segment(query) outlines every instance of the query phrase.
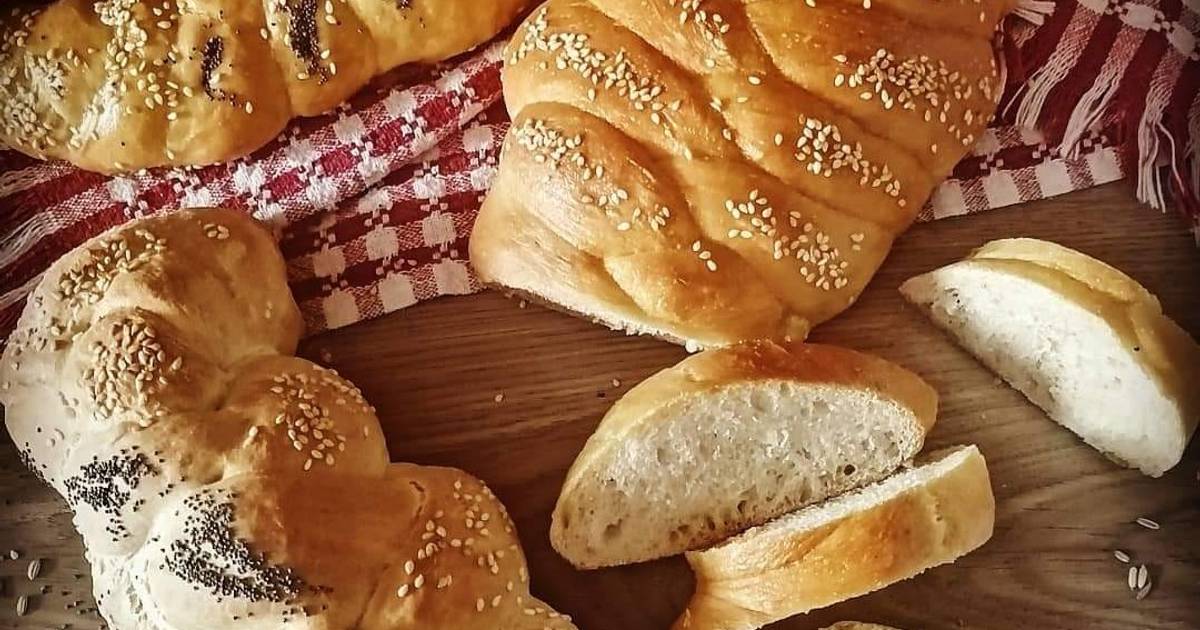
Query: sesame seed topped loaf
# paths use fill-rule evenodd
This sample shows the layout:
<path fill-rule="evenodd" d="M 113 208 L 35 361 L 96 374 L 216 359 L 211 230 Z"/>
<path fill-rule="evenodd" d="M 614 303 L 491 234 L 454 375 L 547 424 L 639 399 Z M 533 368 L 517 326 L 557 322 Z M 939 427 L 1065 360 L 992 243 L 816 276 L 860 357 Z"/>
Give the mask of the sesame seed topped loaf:
<path fill-rule="evenodd" d="M 654 375 L 633 388 L 611 408 L 570 469 L 553 514 L 550 535 L 554 548 L 577 567 L 590 568 L 649 560 L 707 546 L 786 512 L 884 478 L 921 449 L 926 434 L 936 420 L 937 393 L 915 374 L 880 358 L 831 346 L 760 341 L 702 352 Z"/>
<path fill-rule="evenodd" d="M 0 362 L 0 392 L 7 428 L 28 468 L 66 498 L 87 548 L 99 610 L 111 627 L 124 630 L 305 629 L 569 629 L 575 626 L 530 595 L 525 559 L 504 507 L 482 483 L 459 470 L 390 463 L 379 421 L 356 387 L 330 370 L 293 356 L 303 325 L 286 283 L 284 262 L 270 235 L 243 213 L 203 209 L 136 221 L 93 238 L 54 264 L 34 291 Z"/>
<path fill-rule="evenodd" d="M 86 169 L 108 173 L 165 165 L 199 165 L 226 161 L 249 153 L 273 139 L 293 117 L 318 115 L 341 103 L 377 75 L 405 63 L 438 61 L 485 42 L 513 20 L 529 0 L 270 0 L 262 3 L 230 0 L 58 0 L 46 6 L 24 5 L 4 9 L 0 30 L 0 142 L 35 157 L 64 159 Z"/>
<path fill-rule="evenodd" d="M 1025 237 L 988 242 L 962 260 L 907 280 L 901 287 L 902 294 L 969 352 L 1061 424 L 1114 461 L 1156 478 L 1178 464 L 1200 421 L 1200 345 L 1164 313 L 1158 299 L 1135 280 L 1102 261 L 1055 243 Z"/>
<path fill-rule="evenodd" d="M 471 259 L 482 280 L 623 330 L 706 347 L 750 338 L 803 339 L 811 327 L 843 311 L 855 300 L 901 233 L 989 121 L 1001 91 L 992 45 L 994 29 L 1013 4 L 1008 0 L 956 0 L 931 4 L 909 0 L 550 0 L 528 18 L 509 45 L 503 79 L 506 103 L 514 120 L 495 183 L 471 237 Z"/>

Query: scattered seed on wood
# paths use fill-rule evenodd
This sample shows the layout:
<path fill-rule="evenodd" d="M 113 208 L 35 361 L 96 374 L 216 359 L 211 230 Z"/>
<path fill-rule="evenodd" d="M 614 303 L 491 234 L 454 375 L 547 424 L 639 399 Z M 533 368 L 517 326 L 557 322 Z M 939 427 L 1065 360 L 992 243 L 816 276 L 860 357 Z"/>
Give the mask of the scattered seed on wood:
<path fill-rule="evenodd" d="M 615 388 L 620 387 L 621 383 L 622 382 L 618 379 L 613 378 L 611 382 L 613 387 Z"/>
<path fill-rule="evenodd" d="M 1144 599 L 1150 592 L 1153 586 L 1153 581 L 1147 581 L 1147 583 L 1138 590 L 1135 595 L 1135 599 L 1139 601 Z"/>
<path fill-rule="evenodd" d="M 1139 589 L 1143 588 L 1149 581 L 1149 575 L 1148 568 L 1143 564 L 1137 568 L 1136 588 Z"/>
<path fill-rule="evenodd" d="M 1152 530 L 1158 530 L 1162 527 L 1157 522 L 1148 518 L 1142 517 L 1138 517 L 1135 522 L 1139 525 L 1145 528 Z"/>
<path fill-rule="evenodd" d="M 1113 553 L 1114 557 L 1119 561 L 1123 563 L 1130 563 L 1131 557 L 1127 553 L 1122 550 L 1117 549 Z"/>
<path fill-rule="evenodd" d="M 1132 591 L 1137 589 L 1137 583 L 1138 571 L 1137 567 L 1130 567 L 1128 571 L 1127 581 L 1129 589 Z"/>
<path fill-rule="evenodd" d="M 27 595 L 22 595 L 17 598 L 16 603 L 16 616 L 24 616 L 28 610 L 29 599 Z"/>
<path fill-rule="evenodd" d="M 20 558 L 20 554 L 17 550 L 13 549 L 8 552 L 8 555 L 11 560 L 17 560 Z"/>
<path fill-rule="evenodd" d="M 35 581 L 40 573 L 42 564 L 42 560 L 38 557 L 37 559 L 31 560 L 27 568 L 26 575 L 29 581 Z"/>
<path fill-rule="evenodd" d="M 503 401 L 505 397 L 503 393 L 499 393 L 494 396 L 494 402 L 499 403 Z"/>

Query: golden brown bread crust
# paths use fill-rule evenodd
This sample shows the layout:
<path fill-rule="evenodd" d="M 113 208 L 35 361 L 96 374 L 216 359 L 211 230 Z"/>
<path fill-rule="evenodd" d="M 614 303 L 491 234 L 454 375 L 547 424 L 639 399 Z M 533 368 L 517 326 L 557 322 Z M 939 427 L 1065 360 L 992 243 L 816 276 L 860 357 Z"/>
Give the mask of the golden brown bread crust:
<path fill-rule="evenodd" d="M 969 451 L 962 462 L 945 474 L 911 488 L 886 501 L 832 520 L 810 530 L 756 528 L 711 549 L 686 554 L 697 578 L 696 591 L 683 614 L 672 627 L 676 630 L 750 630 L 795 615 L 873 591 L 954 559 L 982 545 L 992 534 L 995 504 L 984 459 L 975 447 L 964 447 Z M 805 510 L 821 510 L 820 505 Z"/>
<path fill-rule="evenodd" d="M 535 294 L 618 328 L 707 345 L 724 345 L 748 338 L 802 339 L 811 327 L 845 309 L 863 289 L 899 234 L 990 119 L 999 90 L 989 35 L 1011 4 L 1006 0 L 939 4 L 934 12 L 909 0 L 864 3 L 718 0 L 551 0 L 527 20 L 510 44 L 504 78 L 505 99 L 514 121 L 495 184 L 472 235 L 472 263 L 485 282 Z"/>
<path fill-rule="evenodd" d="M 199 165 L 227 161 L 253 151 L 275 137 L 292 117 L 317 115 L 332 109 L 381 73 L 407 62 L 433 62 L 457 54 L 489 39 L 516 17 L 529 0 L 454 1 L 450 0 L 274 0 L 259 3 L 222 0 L 182 0 L 160 3 L 137 0 L 58 0 L 47 6 L 6 8 L 0 30 L 0 142 L 35 157 L 64 159 L 89 170 L 111 173 L 165 165 Z"/>
<path fill-rule="evenodd" d="M 481 483 L 461 471 L 390 463 L 378 418 L 357 389 L 332 371 L 293 356 L 303 325 L 287 286 L 285 264 L 270 234 L 241 212 L 203 209 L 136 221 L 94 238 L 56 262 L 33 293 L 0 363 L 0 395 L 9 432 L 29 467 L 67 499 L 88 550 L 99 609 L 111 626 L 131 630 L 275 629 L 281 627 L 320 630 L 340 628 L 568 629 L 574 626 L 529 595 L 525 560 L 504 507 Z"/>

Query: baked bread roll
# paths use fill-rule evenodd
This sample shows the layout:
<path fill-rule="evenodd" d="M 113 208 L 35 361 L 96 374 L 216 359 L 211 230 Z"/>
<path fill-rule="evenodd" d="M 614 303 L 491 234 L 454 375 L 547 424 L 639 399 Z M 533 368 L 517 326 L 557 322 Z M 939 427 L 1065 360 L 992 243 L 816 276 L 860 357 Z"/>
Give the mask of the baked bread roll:
<path fill-rule="evenodd" d="M 475 224 L 470 247 L 472 263 L 482 281 L 620 329 L 708 347 L 759 338 L 803 340 L 812 326 L 832 317 L 852 304 L 901 233 L 991 118 L 1000 90 L 991 42 L 996 24 L 1013 5 L 1009 0 L 940 3 L 934 6 L 912 0 L 756 0 L 550 0 L 526 20 L 509 46 L 503 78 L 506 103 L 514 121 L 494 185 Z"/>
<path fill-rule="evenodd" d="M 439 61 L 486 41 L 515 18 L 528 0 L 325 0 L 275 0 L 268 2 L 197 0 L 155 3 L 138 0 L 57 0 L 47 6 L 25 6 L 4 10 L 0 33 L 0 142 L 35 157 L 64 159 L 88 170 L 110 173 L 157 166 L 200 165 L 227 161 L 255 150 L 277 136 L 291 118 L 328 112 L 378 75 L 403 63 Z"/>
<path fill-rule="evenodd" d="M 783 346 L 765 340 L 700 353 L 656 374 L 634 387 L 611 408 L 570 469 L 553 514 L 550 535 L 554 549 L 580 569 L 644 561 L 704 547 L 786 512 L 885 477 L 918 452 L 936 416 L 937 393 L 916 375 L 882 359 L 836 347 L 797 343 Z"/>
<path fill-rule="evenodd" d="M 574 628 L 569 622 L 530 596 L 522 549 L 502 505 L 480 482 L 457 470 L 390 463 L 379 421 L 356 387 L 329 370 L 293 356 L 303 325 L 286 283 L 284 262 L 269 234 L 242 213 L 206 209 L 135 221 L 90 240 L 55 263 L 34 291 L 0 362 L 0 396 L 7 426 L 24 462 L 68 501 L 85 543 L 99 609 L 111 627 L 127 630 L 475 628 Z"/>
<path fill-rule="evenodd" d="M 1177 464 L 1200 419 L 1200 345 L 1164 314 L 1158 300 L 1136 281 L 1103 262 L 1057 244 L 1033 239 L 1009 239 L 989 242 L 963 260 L 904 282 L 900 291 L 967 350 L 1062 425 L 1115 461 L 1156 478 Z"/>
<path fill-rule="evenodd" d="M 941 564 L 949 563 L 984 544 L 992 535 L 994 520 L 994 500 L 984 459 L 975 446 L 952 448 L 929 455 L 920 466 L 905 470 L 877 484 L 804 509 L 744 533 L 713 548 L 686 555 L 697 577 L 696 591 L 683 614 L 672 627 L 676 630 L 751 630 L 785 618 L 872 592 Z"/>

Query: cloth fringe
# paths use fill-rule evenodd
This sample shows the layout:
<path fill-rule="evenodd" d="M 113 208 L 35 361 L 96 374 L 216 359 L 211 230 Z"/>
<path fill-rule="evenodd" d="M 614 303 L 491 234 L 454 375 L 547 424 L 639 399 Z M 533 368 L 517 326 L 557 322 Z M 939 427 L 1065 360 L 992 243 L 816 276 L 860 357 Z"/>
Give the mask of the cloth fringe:
<path fill-rule="evenodd" d="M 1140 120 L 1133 120 L 1134 114 L 1113 108 L 1120 106 L 1115 100 L 1125 68 L 1105 68 L 1073 106 L 1060 134 L 1047 133 L 1047 120 L 1052 116 L 1061 120 L 1062 112 L 1047 112 L 1057 104 L 1049 100 L 1056 87 L 1066 80 L 1077 62 L 1071 55 L 1057 55 L 1025 77 L 1020 70 L 1030 65 L 1022 56 L 1020 46 L 1009 35 L 1001 39 L 1001 77 L 1018 84 L 1000 108 L 1000 118 L 1006 118 L 1016 108 L 1012 119 L 1016 125 L 1046 133 L 1048 145 L 1057 146 L 1063 155 L 1078 156 L 1086 138 L 1093 136 L 1101 124 L 1116 131 L 1116 139 L 1131 160 L 1137 199 L 1155 209 L 1165 210 L 1171 200 L 1189 221 L 1193 233 L 1200 245 L 1200 106 L 1200 99 L 1194 100 L 1184 128 L 1172 130 L 1163 124 L 1164 112 L 1172 98 L 1171 90 L 1147 90 L 1146 105 Z M 1054 11 L 1056 3 L 1040 0 L 1020 0 L 1013 14 L 1040 26 Z"/>
<path fill-rule="evenodd" d="M 1055 3 L 1050 1 L 1040 0 L 1019 0 L 1017 6 L 1012 13 L 1036 25 L 1040 25 L 1044 23 L 1046 17 L 1055 11 Z"/>

